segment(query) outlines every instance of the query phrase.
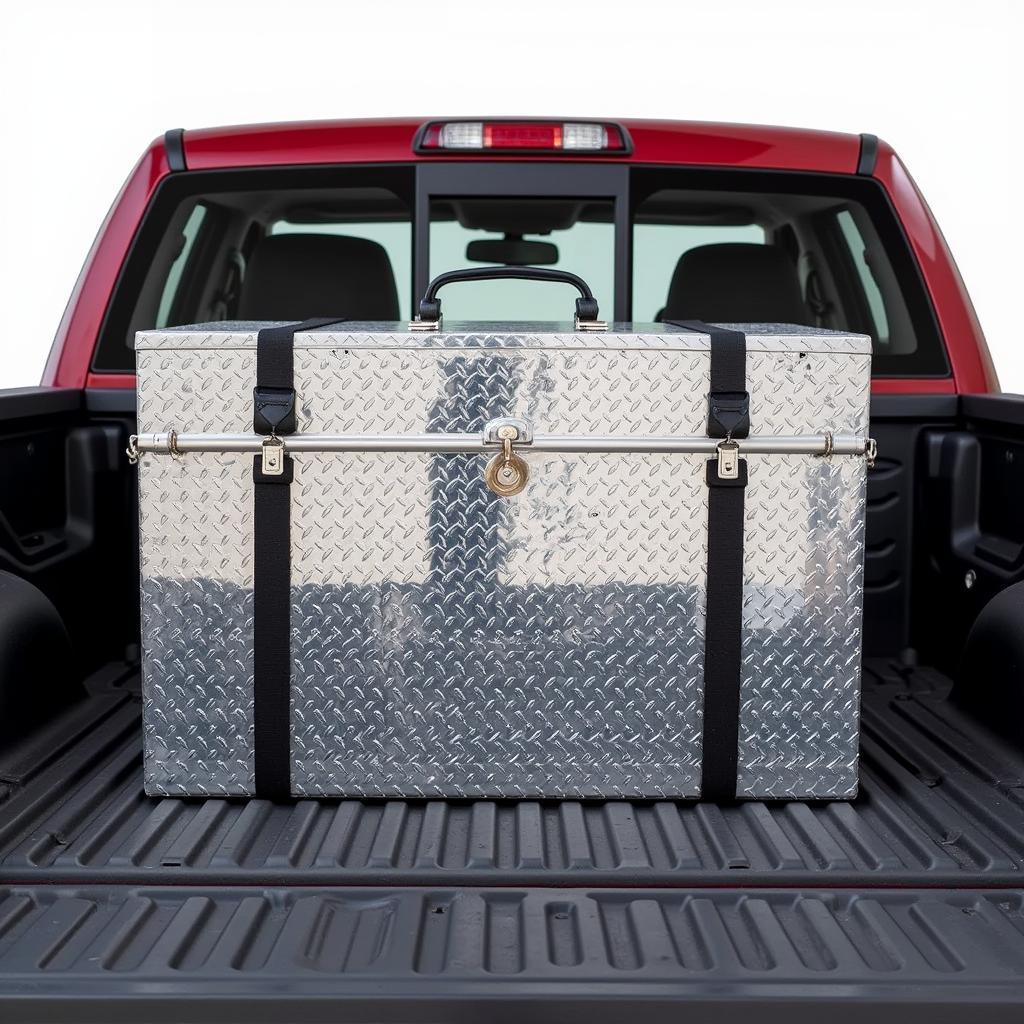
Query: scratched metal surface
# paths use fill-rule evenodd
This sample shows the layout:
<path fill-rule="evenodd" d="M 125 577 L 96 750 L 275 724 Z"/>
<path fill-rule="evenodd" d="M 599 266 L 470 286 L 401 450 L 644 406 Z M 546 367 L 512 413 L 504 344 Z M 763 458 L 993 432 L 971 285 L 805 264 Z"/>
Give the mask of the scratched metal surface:
<path fill-rule="evenodd" d="M 300 795 L 569 796 L 699 796 L 706 530 L 703 458 L 692 456 L 526 454 L 532 480 L 523 495 L 499 500 L 482 483 L 483 456 L 366 453 L 297 456 L 293 503 L 293 791 Z M 739 793 L 747 797 L 849 797 L 856 793 L 864 472 L 862 460 L 752 455 L 747 496 Z M 438 346 L 373 343 L 373 338 L 300 336 L 296 354 L 300 430 L 323 432 L 473 431 L 498 414 L 526 416 L 545 433 L 701 433 L 708 372 L 707 338 L 668 334 L 609 336 L 530 335 L 552 343 L 501 345 L 493 334 Z M 190 455 L 182 462 L 147 456 L 141 466 L 147 790 L 167 794 L 252 792 L 251 461 L 243 456 Z M 809 340 L 788 329 L 750 338 L 748 363 L 755 433 L 866 432 L 869 376 L 866 340 L 821 332 Z M 215 345 L 159 345 L 171 332 L 151 332 L 138 352 L 140 430 L 248 431 L 254 364 L 251 330 Z"/>

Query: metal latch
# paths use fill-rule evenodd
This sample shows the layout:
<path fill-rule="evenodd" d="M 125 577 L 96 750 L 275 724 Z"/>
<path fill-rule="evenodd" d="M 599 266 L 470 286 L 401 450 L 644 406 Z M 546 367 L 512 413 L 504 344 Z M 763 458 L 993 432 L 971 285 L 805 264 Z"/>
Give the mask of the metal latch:
<path fill-rule="evenodd" d="M 261 447 L 261 471 L 264 476 L 278 476 L 283 475 L 285 466 L 285 445 L 283 440 L 275 435 L 270 435 L 263 440 Z"/>
<path fill-rule="evenodd" d="M 532 441 L 532 428 L 526 420 L 508 418 L 492 420 L 485 426 L 483 440 L 485 445 L 500 444 L 502 450 L 489 461 L 484 472 L 484 478 L 489 489 L 500 496 L 507 497 L 520 493 L 525 487 L 529 476 L 528 464 L 514 451 L 514 445 L 529 445 Z"/>
<path fill-rule="evenodd" d="M 718 461 L 717 469 L 718 479 L 738 479 L 739 471 L 739 444 L 735 441 L 728 438 L 719 443 L 716 447 Z"/>
<path fill-rule="evenodd" d="M 442 321 L 439 315 L 436 320 L 424 320 L 420 318 L 413 319 L 408 322 L 408 330 L 413 333 L 424 332 L 440 332 L 442 325 Z"/>

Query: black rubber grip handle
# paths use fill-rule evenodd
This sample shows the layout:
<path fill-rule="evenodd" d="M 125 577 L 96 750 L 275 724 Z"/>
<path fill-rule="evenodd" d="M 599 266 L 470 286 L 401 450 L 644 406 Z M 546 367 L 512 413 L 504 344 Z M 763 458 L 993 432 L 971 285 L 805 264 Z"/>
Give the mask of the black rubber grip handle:
<path fill-rule="evenodd" d="M 597 321 L 599 313 L 598 304 L 589 286 L 581 277 L 566 271 L 532 267 L 493 266 L 451 271 L 437 276 L 430 283 L 423 298 L 419 304 L 419 316 L 422 321 L 435 322 L 441 319 L 441 307 L 437 292 L 446 285 L 459 282 L 505 279 L 529 280 L 570 284 L 580 292 L 580 296 L 576 301 L 576 317 L 582 321 Z"/>

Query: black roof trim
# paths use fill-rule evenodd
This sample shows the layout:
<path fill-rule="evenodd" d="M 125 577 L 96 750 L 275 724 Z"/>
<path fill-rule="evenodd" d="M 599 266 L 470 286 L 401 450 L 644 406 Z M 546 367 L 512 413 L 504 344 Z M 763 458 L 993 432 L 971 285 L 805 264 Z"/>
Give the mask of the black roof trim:
<path fill-rule="evenodd" d="M 184 129 L 178 128 L 168 130 L 164 137 L 165 150 L 169 168 L 171 172 L 178 172 L 187 170 L 183 141 Z"/>
<path fill-rule="evenodd" d="M 857 168 L 857 175 L 869 176 L 873 175 L 877 160 L 879 140 L 876 135 L 865 133 L 860 136 L 861 141 L 859 158 Z"/>

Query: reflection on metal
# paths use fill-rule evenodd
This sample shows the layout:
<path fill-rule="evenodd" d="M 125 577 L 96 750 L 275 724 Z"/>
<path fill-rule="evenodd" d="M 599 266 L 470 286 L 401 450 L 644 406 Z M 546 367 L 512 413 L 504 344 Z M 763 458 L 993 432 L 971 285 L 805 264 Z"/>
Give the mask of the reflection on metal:
<path fill-rule="evenodd" d="M 300 433 L 280 439 L 291 453 L 395 452 L 473 453 L 490 450 L 494 443 L 478 433 L 382 434 L 322 434 Z M 592 435 L 538 434 L 529 443 L 530 451 L 569 454 L 597 453 L 620 454 L 684 454 L 717 455 L 720 441 L 706 436 Z M 732 441 L 740 455 L 867 455 L 874 445 L 873 439 L 861 436 L 824 434 L 808 435 L 759 435 Z M 177 453 L 260 453 L 265 437 L 257 434 L 176 433 L 172 431 L 135 434 L 136 453 L 169 454 L 173 437 Z"/>
<path fill-rule="evenodd" d="M 409 334 L 403 325 L 362 329 L 298 334 L 295 355 L 298 432 L 281 440 L 295 470 L 291 488 L 292 788 L 297 795 L 464 797 L 697 797 L 700 793 L 707 538 L 706 463 L 720 443 L 704 435 L 709 371 L 708 338 L 686 332 L 553 333 L 539 328 Z M 861 601 L 870 350 L 868 339 L 822 331 L 748 327 L 747 360 L 753 436 L 737 442 L 746 466 L 738 793 L 744 797 L 848 798 L 856 794 Z M 138 373 L 140 476 L 146 785 L 151 794 L 248 794 L 253 788 L 253 456 L 266 438 L 251 434 L 256 325 L 152 332 L 139 336 Z M 484 482 L 484 465 L 504 448 L 484 433 L 494 420 L 527 422 L 534 440 L 511 448 L 530 467 L 530 483 L 517 496 L 497 497 Z M 182 462 L 169 459 L 171 423 Z"/>

